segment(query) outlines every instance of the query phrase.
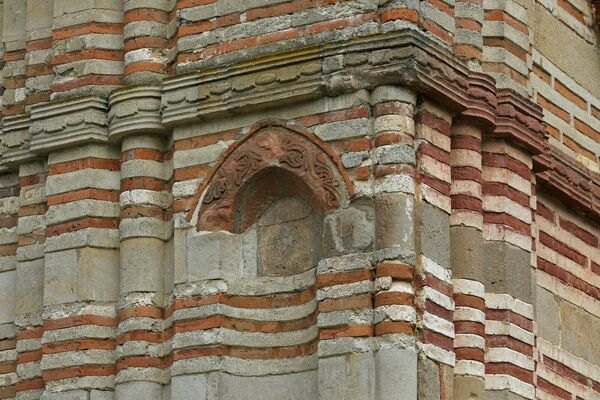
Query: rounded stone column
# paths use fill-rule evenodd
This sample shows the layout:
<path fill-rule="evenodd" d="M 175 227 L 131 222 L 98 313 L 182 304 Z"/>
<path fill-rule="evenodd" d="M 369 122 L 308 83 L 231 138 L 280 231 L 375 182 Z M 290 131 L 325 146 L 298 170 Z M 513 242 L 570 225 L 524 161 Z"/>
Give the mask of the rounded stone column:
<path fill-rule="evenodd" d="M 485 288 L 483 283 L 483 242 L 482 229 L 483 225 L 482 204 L 482 165 L 481 148 L 482 128 L 467 121 L 455 120 L 452 127 L 451 144 L 451 172 L 452 176 L 451 193 L 452 211 L 450 219 L 451 228 L 450 247 L 455 307 L 454 317 L 456 365 L 454 371 L 454 389 L 456 398 L 466 398 L 471 395 L 480 400 L 485 397 L 485 367 L 484 362 L 485 340 Z"/>
<path fill-rule="evenodd" d="M 379 399 L 392 399 L 403 391 L 407 398 L 416 398 L 417 356 L 415 330 L 417 315 L 415 307 L 415 293 L 413 283 L 415 264 L 415 246 L 413 229 L 414 191 L 414 168 L 415 162 L 414 139 L 415 132 L 413 115 L 416 97 L 414 93 L 406 88 L 394 86 L 379 86 L 371 93 L 374 137 L 374 171 L 375 179 L 374 190 L 376 223 L 375 238 L 376 253 L 374 312 L 374 326 L 379 348 L 376 354 L 376 392 Z M 403 370 L 403 379 L 398 379 L 398 370 Z"/>
<path fill-rule="evenodd" d="M 172 234 L 170 212 L 171 198 L 168 188 L 168 170 L 164 163 L 165 141 L 159 115 L 160 94 L 155 88 L 140 87 L 124 89 L 115 93 L 111 98 L 110 133 L 112 138 L 121 139 L 121 188 L 120 199 L 121 211 L 119 228 L 120 238 L 120 291 L 118 308 L 117 369 L 115 399 L 145 399 L 162 398 L 163 385 L 169 380 L 165 372 L 167 358 L 163 346 L 164 335 L 163 314 L 165 299 L 166 266 L 165 243 Z"/>

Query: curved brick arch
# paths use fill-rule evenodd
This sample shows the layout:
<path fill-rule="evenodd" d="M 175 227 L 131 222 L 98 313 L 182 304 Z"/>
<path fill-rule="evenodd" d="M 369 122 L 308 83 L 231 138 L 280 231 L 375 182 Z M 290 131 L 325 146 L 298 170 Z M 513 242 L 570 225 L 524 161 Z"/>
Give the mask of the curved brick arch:
<path fill-rule="evenodd" d="M 247 195 L 249 183 L 261 180 L 260 189 L 254 187 L 254 191 L 269 191 L 278 186 L 284 186 L 290 194 L 302 197 L 309 201 L 314 208 L 320 211 L 338 208 L 346 203 L 354 194 L 353 184 L 344 171 L 339 156 L 330 149 L 314 134 L 305 129 L 276 120 L 267 120 L 254 125 L 244 138 L 232 145 L 222 154 L 203 185 L 196 191 L 190 211 L 187 217 L 189 222 L 198 211 L 197 228 L 203 230 L 218 230 L 239 231 L 247 227 L 248 217 L 240 222 L 240 210 L 243 197 Z M 257 214 L 257 201 L 244 199 L 243 202 L 247 208 L 252 209 L 251 214 Z M 274 189 L 273 194 L 258 195 L 264 199 L 278 196 Z"/>

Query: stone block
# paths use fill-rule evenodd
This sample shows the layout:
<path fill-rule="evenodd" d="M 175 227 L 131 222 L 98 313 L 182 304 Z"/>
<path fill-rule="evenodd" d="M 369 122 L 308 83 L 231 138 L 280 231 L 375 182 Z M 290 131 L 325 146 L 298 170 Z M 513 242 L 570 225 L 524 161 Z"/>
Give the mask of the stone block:
<path fill-rule="evenodd" d="M 560 308 L 560 319 L 561 323 L 560 330 L 562 348 L 596 365 L 600 364 L 600 346 L 597 345 L 600 343 L 600 320 L 596 317 L 582 309 L 566 301 L 562 301 L 559 306 Z"/>
<path fill-rule="evenodd" d="M 319 399 L 326 400 L 348 399 L 365 400 L 374 398 L 375 392 L 375 360 L 372 353 L 369 352 L 365 353 L 353 353 L 346 355 L 320 359 L 318 372 L 319 376 Z"/>
<path fill-rule="evenodd" d="M 371 96 L 371 104 L 376 104 L 384 102 L 397 101 L 404 102 L 412 104 L 416 104 L 416 96 L 415 92 L 410 89 L 405 87 L 395 86 L 379 86 L 372 91 Z"/>
<path fill-rule="evenodd" d="M 88 300 L 103 301 L 116 301 L 118 297 L 119 267 L 119 256 L 118 251 L 109 249 L 84 248 L 48 253 L 45 258 L 44 291 L 44 304 L 49 305 Z"/>
<path fill-rule="evenodd" d="M 454 278 L 467 279 L 475 280 L 481 282 L 484 280 L 483 273 L 483 239 L 481 231 L 472 227 L 458 226 L 454 226 L 450 228 L 450 240 L 451 266 Z"/>
<path fill-rule="evenodd" d="M 162 386 L 160 383 L 145 381 L 141 381 L 139 382 L 130 382 L 118 384 L 115 389 L 115 400 L 139 400 L 162 399 Z M 93 400 L 93 398 L 89 399 Z"/>
<path fill-rule="evenodd" d="M 282 375 L 272 375 L 259 377 L 241 376 L 235 376 L 227 374 L 222 374 L 221 377 L 219 391 L 219 399 L 224 400 L 237 400 L 241 399 L 250 400 L 298 400 L 315 399 L 319 398 L 317 379 L 317 371 L 313 370 L 308 371 Z M 173 397 L 173 400 L 178 400 L 178 398 Z"/>
<path fill-rule="evenodd" d="M 425 256 L 433 260 L 440 265 L 446 268 L 450 268 L 450 250 L 449 248 L 450 238 L 449 215 L 443 211 L 433 206 L 426 203 L 422 203 L 421 218 L 421 239 L 422 251 Z"/>
<path fill-rule="evenodd" d="M 541 4 L 537 4 L 532 10 L 533 15 L 532 27 L 536 49 L 553 64 L 565 73 L 573 77 L 577 77 L 575 80 L 595 96 L 600 97 L 600 60 L 600 55 L 594 45 L 576 34 L 562 21 L 554 16 Z M 585 60 L 590 62 L 580 62 Z"/>
<path fill-rule="evenodd" d="M 226 277 L 231 277 L 238 278 L 241 274 L 244 267 L 243 261 L 244 257 L 242 254 L 243 249 L 242 242 L 242 235 L 229 234 L 224 232 L 196 233 L 190 232 L 188 238 L 188 245 L 186 258 L 187 272 L 187 280 L 192 281 L 214 279 L 218 279 Z M 247 251 L 252 246 L 246 246 Z"/>
<path fill-rule="evenodd" d="M 0 324 L 14 321 L 15 317 L 16 286 L 17 284 L 17 272 L 14 270 L 10 271 L 7 271 L 0 273 L 0 292 L 3 300 L 0 303 Z"/>
<path fill-rule="evenodd" d="M 370 120 L 366 118 L 357 119 L 342 121 L 330 122 L 319 125 L 315 128 L 315 134 L 320 138 L 325 141 L 339 140 L 367 136 L 371 134 L 372 129 Z"/>
<path fill-rule="evenodd" d="M 376 400 L 390 400 L 402 398 L 404 400 L 417 400 L 417 353 L 413 350 L 392 349 L 379 350 L 375 356 L 376 378 Z"/>
<path fill-rule="evenodd" d="M 164 242 L 160 239 L 145 237 L 132 238 L 122 241 L 120 248 L 121 270 L 121 293 L 137 291 L 158 291 L 162 292 L 164 287 Z"/>
<path fill-rule="evenodd" d="M 417 364 L 417 373 L 418 377 L 417 382 L 417 396 L 418 400 L 439 400 L 443 397 L 440 396 L 440 382 L 439 365 L 433 361 L 427 358 L 419 358 Z"/>
<path fill-rule="evenodd" d="M 544 339 L 556 345 L 560 345 L 560 300 L 552 293 L 536 285 L 536 293 L 535 310 L 536 314 L 535 318 L 538 328 L 537 334 Z"/>
<path fill-rule="evenodd" d="M 89 400 L 89 393 L 84 390 L 70 390 L 62 392 L 51 392 L 47 390 L 42 393 L 41 400 Z"/>
<path fill-rule="evenodd" d="M 376 237 L 376 247 L 381 249 L 395 246 L 399 246 L 408 250 L 414 250 L 414 242 L 413 219 L 414 215 L 413 196 L 402 193 L 381 193 L 375 199 Z"/>
<path fill-rule="evenodd" d="M 308 270 L 314 266 L 315 260 L 316 235 L 315 231 L 316 227 L 315 220 L 310 207 L 299 198 L 291 197 L 278 200 L 272 204 L 265 210 L 258 223 L 258 240 L 259 274 L 266 276 L 279 276 L 294 275 Z"/>
<path fill-rule="evenodd" d="M 207 385 L 207 377 L 203 374 L 195 374 L 193 375 L 181 375 L 172 377 L 171 382 L 171 400 L 206 399 Z"/>
<path fill-rule="evenodd" d="M 116 394 L 112 391 L 105 390 L 107 391 L 99 390 L 91 390 L 89 396 L 89 400 L 113 400 L 115 395 Z M 146 400 L 149 400 L 149 398 L 146 398 Z"/>
<path fill-rule="evenodd" d="M 456 376 L 454 379 L 453 389 L 454 387 L 454 399 L 461 400 L 461 399 L 478 400 L 488 399 L 485 392 L 485 383 L 483 378 L 476 377 L 470 376 Z"/>
<path fill-rule="evenodd" d="M 323 222 L 323 228 L 321 244 L 321 253 L 322 257 L 330 257 L 338 255 L 360 252 L 370 251 L 375 241 L 375 212 L 373 200 L 366 198 L 353 202 L 348 208 L 335 211 L 325 216 Z"/>
<path fill-rule="evenodd" d="M 41 310 L 43 305 L 44 279 L 44 259 L 39 259 L 33 261 L 23 262 L 19 262 L 17 266 L 17 286 L 16 293 L 20 294 L 17 296 L 15 309 L 17 314 L 22 314 Z"/>
<path fill-rule="evenodd" d="M 485 262 L 483 275 L 485 279 L 486 292 L 497 293 L 506 293 L 527 303 L 532 304 L 533 300 L 532 288 L 533 276 L 532 268 L 530 266 L 530 253 L 505 242 L 491 241 L 484 241 L 483 248 Z"/>

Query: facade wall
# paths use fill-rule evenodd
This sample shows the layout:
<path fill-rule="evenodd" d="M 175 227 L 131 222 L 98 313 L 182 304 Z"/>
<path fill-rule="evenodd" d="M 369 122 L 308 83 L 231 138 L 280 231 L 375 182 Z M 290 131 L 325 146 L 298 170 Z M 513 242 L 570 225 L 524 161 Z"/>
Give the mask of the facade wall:
<path fill-rule="evenodd" d="M 388 1 L 294 0 L 2 0 L 2 126 L 0 136 L 0 399 L 92 400 L 117 399 L 396 399 L 435 400 L 600 399 L 600 110 L 600 58 L 598 5 L 584 0 L 394 0 Z"/>

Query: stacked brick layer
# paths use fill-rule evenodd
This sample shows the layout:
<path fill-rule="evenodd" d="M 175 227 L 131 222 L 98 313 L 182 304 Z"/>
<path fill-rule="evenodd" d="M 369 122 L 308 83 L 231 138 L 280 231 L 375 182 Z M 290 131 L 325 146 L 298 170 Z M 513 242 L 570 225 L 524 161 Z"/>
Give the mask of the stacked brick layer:
<path fill-rule="evenodd" d="M 159 0 L 3 0 L 2 10 L 2 129 L 0 141 L 0 399 L 331 399 L 594 399 L 600 397 L 600 243 L 600 86 L 600 63 L 593 5 L 584 0 L 517 2 L 510 0 L 341 1 L 335 0 Z"/>

